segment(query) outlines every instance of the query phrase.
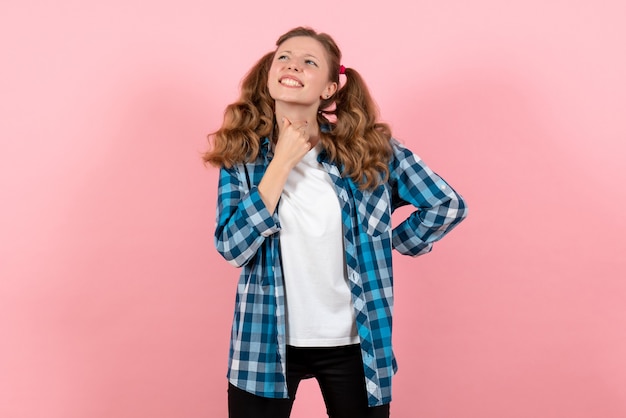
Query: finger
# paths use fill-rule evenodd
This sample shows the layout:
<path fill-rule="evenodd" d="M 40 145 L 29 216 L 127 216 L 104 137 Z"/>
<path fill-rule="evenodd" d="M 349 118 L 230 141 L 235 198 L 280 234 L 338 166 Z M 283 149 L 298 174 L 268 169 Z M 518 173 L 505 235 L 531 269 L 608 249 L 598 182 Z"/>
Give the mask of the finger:
<path fill-rule="evenodd" d="M 308 126 L 308 121 L 304 120 L 300 121 L 295 121 L 291 123 L 291 125 L 294 129 L 299 130 L 306 130 Z"/>
<path fill-rule="evenodd" d="M 290 121 L 285 117 L 283 117 L 282 120 L 283 124 L 283 128 L 286 128 L 292 125 L 291 121 Z"/>

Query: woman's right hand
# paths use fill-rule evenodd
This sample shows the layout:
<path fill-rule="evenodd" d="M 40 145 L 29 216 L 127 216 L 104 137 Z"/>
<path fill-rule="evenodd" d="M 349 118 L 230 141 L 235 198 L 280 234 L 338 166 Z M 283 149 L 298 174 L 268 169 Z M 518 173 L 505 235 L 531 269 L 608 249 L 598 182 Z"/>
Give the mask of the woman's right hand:
<path fill-rule="evenodd" d="M 261 198 L 270 213 L 274 212 L 278 203 L 288 176 L 291 171 L 311 148 L 311 143 L 309 142 L 308 125 L 306 121 L 298 122 L 293 123 L 284 117 L 274 152 L 274 156 L 272 160 L 269 164 L 258 187 Z"/>
<path fill-rule="evenodd" d="M 300 160 L 311 150 L 311 143 L 309 142 L 308 121 L 297 121 L 293 123 L 286 118 L 283 118 L 279 135 L 274 152 L 274 161 L 276 160 L 282 164 L 286 165 L 290 170 L 297 165 Z"/>

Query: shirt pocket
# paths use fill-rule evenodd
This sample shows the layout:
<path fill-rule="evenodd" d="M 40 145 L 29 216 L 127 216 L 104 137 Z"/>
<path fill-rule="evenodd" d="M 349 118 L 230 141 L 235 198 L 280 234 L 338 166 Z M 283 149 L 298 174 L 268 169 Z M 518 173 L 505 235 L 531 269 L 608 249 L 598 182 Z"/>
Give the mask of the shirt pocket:
<path fill-rule="evenodd" d="M 376 237 L 382 234 L 390 232 L 391 226 L 391 214 L 389 197 L 389 193 L 384 184 L 371 191 L 364 191 L 356 190 L 354 194 L 357 211 L 360 224 L 366 231 L 370 235 Z"/>

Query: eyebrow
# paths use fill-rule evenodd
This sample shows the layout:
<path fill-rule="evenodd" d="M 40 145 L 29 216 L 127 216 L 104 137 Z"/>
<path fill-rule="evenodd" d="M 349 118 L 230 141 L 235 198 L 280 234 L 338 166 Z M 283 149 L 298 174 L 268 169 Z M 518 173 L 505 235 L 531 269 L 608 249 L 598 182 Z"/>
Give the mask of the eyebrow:
<path fill-rule="evenodd" d="M 278 51 L 277 54 L 282 53 L 286 53 L 293 54 L 293 52 L 288 50 L 283 50 L 285 51 Z M 308 53 L 303 56 L 307 57 L 311 57 L 316 59 L 320 59 L 315 56 L 316 55 L 308 54 Z"/>

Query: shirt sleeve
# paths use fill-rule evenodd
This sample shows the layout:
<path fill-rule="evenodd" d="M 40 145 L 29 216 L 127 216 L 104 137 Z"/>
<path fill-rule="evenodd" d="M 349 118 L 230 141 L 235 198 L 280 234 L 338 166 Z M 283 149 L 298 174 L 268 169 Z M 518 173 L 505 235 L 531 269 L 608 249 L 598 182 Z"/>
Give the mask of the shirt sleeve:
<path fill-rule="evenodd" d="M 221 168 L 219 178 L 216 218 L 215 239 L 215 246 L 219 253 L 231 264 L 237 267 L 241 267 L 249 262 L 267 237 L 279 231 L 280 227 L 277 215 L 270 214 L 261 198 L 256 185 L 249 185 L 245 165 L 240 164 L 229 168 Z"/>
<path fill-rule="evenodd" d="M 433 244 L 449 232 L 467 216 L 468 210 L 465 200 L 453 188 L 434 172 L 416 155 L 402 145 L 396 139 L 391 140 L 393 155 L 390 164 L 390 176 L 389 181 L 392 191 L 392 209 L 409 204 L 413 205 L 416 209 L 410 216 L 393 229 L 392 236 L 393 248 L 403 254 L 413 256 L 417 256 L 430 252 Z"/>

